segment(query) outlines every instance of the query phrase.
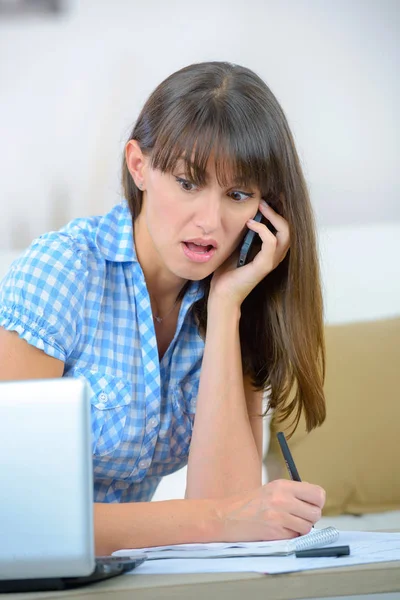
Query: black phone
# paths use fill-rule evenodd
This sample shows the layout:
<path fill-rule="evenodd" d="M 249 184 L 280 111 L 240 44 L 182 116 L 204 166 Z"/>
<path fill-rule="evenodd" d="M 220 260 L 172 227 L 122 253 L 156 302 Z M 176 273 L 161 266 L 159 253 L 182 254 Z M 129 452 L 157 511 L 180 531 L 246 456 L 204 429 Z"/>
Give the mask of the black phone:
<path fill-rule="evenodd" d="M 254 231 L 249 229 L 245 236 L 240 248 L 239 256 L 237 264 L 237 267 L 240 267 L 246 264 L 250 249 L 254 240 L 255 235 Z M 261 222 L 262 216 L 261 212 L 259 210 L 254 218 L 255 221 Z"/>

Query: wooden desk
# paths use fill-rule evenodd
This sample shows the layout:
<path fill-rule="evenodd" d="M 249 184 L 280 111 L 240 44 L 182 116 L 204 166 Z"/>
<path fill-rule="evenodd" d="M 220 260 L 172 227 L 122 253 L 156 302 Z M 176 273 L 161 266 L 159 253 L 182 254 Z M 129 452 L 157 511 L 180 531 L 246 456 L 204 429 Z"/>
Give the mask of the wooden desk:
<path fill-rule="evenodd" d="M 400 561 L 385 563 L 377 563 L 344 568 L 337 568 L 273 575 L 264 575 L 252 573 L 185 574 L 179 575 L 125 575 L 100 583 L 65 592 L 34 592 L 27 594 L 4 594 L 4 600 L 51 600 L 55 599 L 92 600 L 166 600 L 199 600 L 215 598 L 219 600 L 291 600 L 305 598 L 321 598 L 329 596 L 400 592 Z"/>

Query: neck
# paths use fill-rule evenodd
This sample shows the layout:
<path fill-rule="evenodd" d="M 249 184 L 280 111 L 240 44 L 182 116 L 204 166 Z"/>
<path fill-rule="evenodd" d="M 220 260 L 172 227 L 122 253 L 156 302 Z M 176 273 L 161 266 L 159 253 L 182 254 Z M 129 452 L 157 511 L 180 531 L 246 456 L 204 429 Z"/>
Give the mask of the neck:
<path fill-rule="evenodd" d="M 137 257 L 143 271 L 147 287 L 152 302 L 153 312 L 161 316 L 170 310 L 187 280 L 178 277 L 172 273 L 167 269 L 153 243 L 148 231 L 142 215 L 139 215 L 135 221 L 134 226 L 134 234 L 135 246 Z"/>

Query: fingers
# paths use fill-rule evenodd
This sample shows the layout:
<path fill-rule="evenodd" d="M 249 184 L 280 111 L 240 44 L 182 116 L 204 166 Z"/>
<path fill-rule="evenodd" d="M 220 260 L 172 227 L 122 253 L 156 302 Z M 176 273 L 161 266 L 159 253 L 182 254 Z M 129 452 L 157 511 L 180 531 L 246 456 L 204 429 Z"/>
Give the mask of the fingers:
<path fill-rule="evenodd" d="M 301 535 L 308 533 L 312 527 L 322 517 L 322 511 L 325 501 L 325 491 L 319 486 L 303 482 L 296 482 L 285 480 L 277 480 L 263 486 L 264 498 L 265 505 L 269 512 L 274 511 L 275 515 L 269 518 L 273 518 L 283 527 Z"/>
<path fill-rule="evenodd" d="M 276 507 L 306 519 L 312 522 L 316 522 L 321 516 L 321 512 L 325 502 L 325 491 L 319 486 L 305 482 L 297 482 L 285 480 L 275 480 L 264 486 L 267 490 L 266 493 L 272 506 Z"/>
<path fill-rule="evenodd" d="M 234 498 L 223 498 L 224 505 L 221 513 L 227 539 L 246 540 L 274 540 L 291 538 L 309 533 L 312 527 L 321 517 L 322 508 L 325 501 L 325 491 L 319 486 L 303 482 L 296 482 L 285 480 L 276 480 L 248 492 L 244 495 L 239 494 Z"/>
<path fill-rule="evenodd" d="M 263 200 L 260 203 L 259 208 L 262 213 L 266 219 L 270 221 L 277 231 L 275 235 L 277 239 L 280 243 L 285 245 L 289 243 L 290 236 L 289 233 L 289 227 L 288 223 L 285 218 L 280 215 L 275 211 Z"/>
<path fill-rule="evenodd" d="M 283 498 L 271 499 L 270 506 L 276 510 L 285 513 L 289 516 L 305 522 L 307 527 L 310 527 L 316 523 L 322 516 L 322 512 L 320 508 L 296 498 L 288 496 Z"/>
<path fill-rule="evenodd" d="M 282 511 L 269 511 L 266 515 L 267 519 L 265 521 L 265 529 L 268 529 L 268 539 L 286 539 L 308 534 L 312 529 L 314 523 Z M 273 522 L 273 527 L 269 524 Z"/>
<path fill-rule="evenodd" d="M 259 203 L 259 208 L 263 215 L 270 221 L 277 231 L 279 233 L 283 233 L 287 232 L 288 234 L 289 229 L 288 224 L 284 217 L 278 214 L 271 206 L 267 204 L 265 200 L 261 200 L 260 205 Z"/>
<path fill-rule="evenodd" d="M 263 486 L 263 487 L 268 489 L 281 496 L 289 495 L 322 509 L 325 503 L 326 495 L 325 490 L 320 486 L 306 482 L 300 482 L 283 479 L 274 480 Z"/>
<path fill-rule="evenodd" d="M 320 486 L 306 482 L 300 482 L 285 480 L 276 480 L 266 485 L 273 485 L 279 489 L 293 496 L 298 499 L 315 506 L 322 510 L 325 503 L 326 493 L 324 489 Z"/>
<path fill-rule="evenodd" d="M 322 510 L 325 503 L 326 498 L 326 494 L 325 490 L 321 487 L 317 485 L 312 484 L 305 482 L 286 482 L 293 485 L 293 492 L 298 499 L 313 505 L 317 507 Z M 295 485 L 299 483 L 301 485 Z"/>
<path fill-rule="evenodd" d="M 305 535 L 309 533 L 312 529 L 314 523 L 293 515 L 287 514 L 283 516 L 283 520 L 285 528 L 294 534 L 290 537 L 295 537 L 295 535 Z"/>
<path fill-rule="evenodd" d="M 252 220 L 247 222 L 247 226 L 258 234 L 266 248 L 272 248 L 274 255 L 274 268 L 284 259 L 290 246 L 290 237 L 289 226 L 286 220 L 265 203 L 265 201 L 261 201 L 259 208 L 264 217 L 269 221 L 270 221 L 277 231 L 275 235 L 268 229 L 265 224 Z"/>

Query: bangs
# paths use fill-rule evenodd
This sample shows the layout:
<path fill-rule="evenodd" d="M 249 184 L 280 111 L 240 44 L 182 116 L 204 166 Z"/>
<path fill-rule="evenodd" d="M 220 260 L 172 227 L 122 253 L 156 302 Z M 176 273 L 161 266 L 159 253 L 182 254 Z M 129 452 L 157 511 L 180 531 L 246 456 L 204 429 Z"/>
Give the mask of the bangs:
<path fill-rule="evenodd" d="M 237 108 L 232 115 L 226 105 L 223 110 L 215 103 L 210 103 L 204 107 L 199 107 L 195 113 L 183 102 L 173 114 L 167 116 L 156 140 L 151 155 L 151 166 L 165 173 L 171 173 L 178 167 L 195 185 L 204 186 L 207 182 L 207 168 L 210 158 L 213 160 L 218 183 L 221 187 L 240 186 L 258 188 L 264 198 L 275 193 L 279 187 L 279 174 L 273 155 L 265 124 L 257 123 L 260 118 L 252 120 L 250 115 L 245 111 L 238 113 Z"/>

